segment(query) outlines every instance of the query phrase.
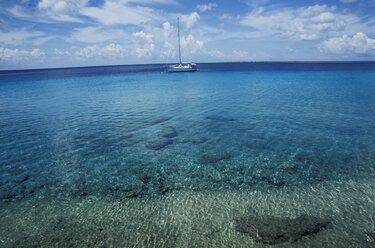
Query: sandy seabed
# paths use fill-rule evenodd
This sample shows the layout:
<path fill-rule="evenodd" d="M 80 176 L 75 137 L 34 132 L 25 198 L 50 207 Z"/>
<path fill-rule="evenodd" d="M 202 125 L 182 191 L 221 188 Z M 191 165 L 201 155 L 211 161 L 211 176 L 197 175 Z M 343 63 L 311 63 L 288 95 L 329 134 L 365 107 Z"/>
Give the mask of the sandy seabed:
<path fill-rule="evenodd" d="M 261 190 L 247 191 L 218 191 L 214 192 L 180 191 L 171 192 L 163 196 L 117 199 L 111 196 L 90 196 L 71 198 L 51 199 L 40 197 L 0 204 L 0 247 L 169 247 L 270 247 L 270 245 L 256 242 L 250 235 L 236 231 L 234 217 L 245 214 L 249 208 L 261 215 L 268 215 L 279 217 L 295 218 L 302 215 L 309 215 L 328 220 L 330 224 L 316 234 L 305 236 L 294 242 L 286 242 L 273 245 L 271 247 L 375 247 L 375 180 L 368 179 L 360 181 L 330 182 L 302 187 L 278 187 Z"/>

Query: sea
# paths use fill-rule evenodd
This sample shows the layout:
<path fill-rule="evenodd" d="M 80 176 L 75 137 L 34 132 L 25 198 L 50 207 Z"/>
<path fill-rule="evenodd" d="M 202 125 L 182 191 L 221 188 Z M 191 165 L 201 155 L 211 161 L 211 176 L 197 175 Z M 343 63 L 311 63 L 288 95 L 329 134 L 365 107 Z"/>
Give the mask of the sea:
<path fill-rule="evenodd" d="M 198 63 L 199 71 L 191 73 L 166 73 L 164 64 L 134 65 L 6 71 L 0 71 L 0 247 L 292 247 L 375 247 L 375 62 L 246 62 L 240 63 Z"/>

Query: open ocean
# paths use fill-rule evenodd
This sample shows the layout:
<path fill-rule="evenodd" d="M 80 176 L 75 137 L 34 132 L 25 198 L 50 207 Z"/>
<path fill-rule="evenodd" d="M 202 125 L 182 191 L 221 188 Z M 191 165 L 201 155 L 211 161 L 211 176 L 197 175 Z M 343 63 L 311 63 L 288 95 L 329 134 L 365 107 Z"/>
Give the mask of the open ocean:
<path fill-rule="evenodd" d="M 275 63 L 215 63 L 198 64 L 200 71 L 192 73 L 164 73 L 164 65 L 138 65 L 13 71 L 0 71 L 0 247 L 271 247 L 375 247 L 375 62 L 334 63 Z"/>

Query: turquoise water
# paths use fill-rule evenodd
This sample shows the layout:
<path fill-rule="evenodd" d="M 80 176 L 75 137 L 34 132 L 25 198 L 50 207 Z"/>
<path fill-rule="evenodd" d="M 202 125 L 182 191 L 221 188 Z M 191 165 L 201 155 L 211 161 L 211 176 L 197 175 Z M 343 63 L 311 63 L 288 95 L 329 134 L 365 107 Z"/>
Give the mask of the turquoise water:
<path fill-rule="evenodd" d="M 220 70 L 209 64 L 198 73 L 167 74 L 156 71 L 126 72 L 118 71 L 86 75 L 82 72 L 73 74 L 50 71 L 5 73 L 0 76 L 0 207 L 16 216 L 15 205 L 30 204 L 34 207 L 47 199 L 48 206 L 55 206 L 54 214 L 59 214 L 58 205 L 50 203 L 59 199 L 64 202 L 73 200 L 104 199 L 125 204 L 129 201 L 158 201 L 190 192 L 194 195 L 233 192 L 237 194 L 260 192 L 291 192 L 304 188 L 326 189 L 334 185 L 350 182 L 371 182 L 375 175 L 375 72 L 371 63 L 364 69 L 345 70 L 341 68 L 311 70 L 315 65 L 305 65 L 298 69 L 278 70 L 276 65 L 270 69 L 231 71 Z M 20 246 L 20 238 L 13 234 L 27 229 L 21 225 L 16 227 L 3 240 L 5 247 Z M 363 232 L 363 245 L 372 244 L 371 235 L 375 228 L 369 224 Z M 44 240 L 39 246 L 72 246 L 62 241 Z M 370 199 L 368 209 L 374 206 L 374 185 L 370 185 L 366 197 Z M 361 212 L 371 219 L 375 215 L 366 209 Z M 151 246 L 148 242 L 136 245 L 131 242 L 125 246 Z M 8 212 L 0 216 L 4 221 L 12 215 Z M 346 208 L 344 197 L 335 199 Z M 76 241 L 77 246 L 97 246 Z M 216 247 L 225 247 L 227 243 L 217 241 Z M 323 203 L 320 213 L 323 217 L 326 209 Z M 163 240 L 164 235 L 156 235 L 155 239 Z M 111 243 L 120 248 L 124 243 Z M 142 212 L 145 218 L 150 212 Z M 178 247 L 174 242 L 170 247 Z"/>

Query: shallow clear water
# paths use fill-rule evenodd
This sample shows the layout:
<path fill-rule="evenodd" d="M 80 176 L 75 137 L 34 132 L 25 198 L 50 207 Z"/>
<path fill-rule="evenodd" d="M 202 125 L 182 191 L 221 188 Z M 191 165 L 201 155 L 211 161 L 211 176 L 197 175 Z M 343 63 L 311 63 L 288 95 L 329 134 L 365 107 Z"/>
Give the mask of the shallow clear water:
<path fill-rule="evenodd" d="M 126 204 L 130 201 L 160 201 L 174 196 L 178 198 L 187 192 L 199 195 L 206 191 L 214 202 L 213 193 L 236 192 L 229 195 L 259 192 L 274 192 L 268 194 L 277 196 L 283 192 L 290 198 L 292 192 L 303 189 L 301 194 L 308 197 L 316 194 L 305 189 L 321 189 L 324 195 L 326 189 L 349 182 L 372 182 L 375 173 L 375 72 L 372 62 L 351 66 L 328 64 L 281 65 L 255 68 L 241 64 L 241 70 L 235 70 L 236 64 L 216 65 L 203 65 L 201 73 L 163 74 L 156 69 L 130 71 L 104 68 L 88 68 L 71 74 L 70 69 L 6 73 L 0 74 L 0 205 L 8 213 L 1 216 L 3 220 L 21 213 L 13 208 L 27 203 L 36 206 L 44 199 L 50 199 L 47 204 L 55 215 L 64 212 L 55 201 L 85 201 L 92 198 Z M 371 245 L 372 231 L 375 239 L 375 226 L 370 226 L 375 214 L 368 210 L 374 207 L 374 184 L 365 186 L 367 198 L 371 199 L 360 215 L 369 215 L 370 221 L 363 233 L 371 233 L 361 240 L 364 245 Z M 20 246 L 19 236 L 13 234 L 27 229 L 21 224 L 14 228 L 3 241 L 6 247 Z M 63 241 L 44 240 L 39 246 L 72 246 Z M 176 247 L 169 235 L 160 234 L 154 237 Z M 334 211 L 322 203 L 319 217 Z M 125 246 L 162 246 L 155 243 L 129 243 Z M 209 246 L 226 247 L 228 243 L 217 240 Z M 250 199 L 248 203 L 260 211 L 266 203 L 256 205 Z M 318 199 L 310 201 L 310 207 L 319 208 Z M 335 200 L 346 210 L 345 198 Z M 77 246 L 96 246 L 91 243 L 77 242 Z M 312 213 L 308 206 L 297 214 Z M 138 215 L 145 218 L 151 213 L 145 210 Z M 234 242 L 238 242 L 238 236 L 228 236 Z M 108 243 L 120 247 L 126 243 L 121 243 Z M 183 239 L 178 246 L 188 246 Z M 177 232 L 172 238 L 185 236 Z M 334 242 L 324 241 L 334 247 Z M 295 203 L 302 204 L 306 199 Z"/>

